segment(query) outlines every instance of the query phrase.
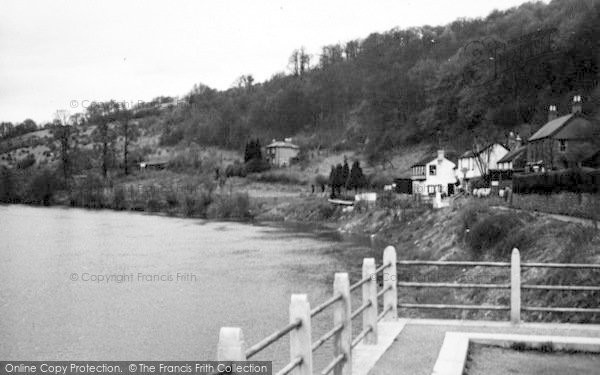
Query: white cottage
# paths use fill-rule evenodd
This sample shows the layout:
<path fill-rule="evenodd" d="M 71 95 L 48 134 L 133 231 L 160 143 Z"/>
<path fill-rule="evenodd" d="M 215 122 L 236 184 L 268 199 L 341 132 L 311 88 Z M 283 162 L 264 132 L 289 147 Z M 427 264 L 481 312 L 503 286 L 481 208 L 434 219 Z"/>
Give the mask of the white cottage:
<path fill-rule="evenodd" d="M 498 161 L 502 159 L 509 151 L 507 147 L 499 143 L 492 143 L 478 151 L 467 151 L 458 159 L 457 176 L 463 186 L 471 179 L 483 176 L 491 170 L 498 169 Z"/>
<path fill-rule="evenodd" d="M 439 150 L 436 155 L 429 156 L 411 166 L 412 174 L 413 194 L 418 194 L 426 196 L 430 195 L 433 196 L 438 191 L 443 194 L 450 195 L 454 194 L 454 189 L 457 181 L 455 172 L 456 164 L 446 158 L 443 150 Z"/>

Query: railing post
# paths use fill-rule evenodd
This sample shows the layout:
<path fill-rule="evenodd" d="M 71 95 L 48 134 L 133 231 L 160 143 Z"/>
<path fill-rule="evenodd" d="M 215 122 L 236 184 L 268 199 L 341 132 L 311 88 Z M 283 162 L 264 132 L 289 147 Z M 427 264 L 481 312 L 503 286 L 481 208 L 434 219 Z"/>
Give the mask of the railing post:
<path fill-rule="evenodd" d="M 398 302 L 397 285 L 398 281 L 397 270 L 397 257 L 396 250 L 392 245 L 385 248 L 383 255 L 383 264 L 388 264 L 388 267 L 385 268 L 383 272 L 383 287 L 388 288 L 383 296 L 383 308 L 386 312 L 383 319 L 385 321 L 396 320 L 398 317 L 398 313 L 397 308 Z"/>
<path fill-rule="evenodd" d="M 376 239 L 375 234 L 371 234 L 370 237 L 370 243 L 371 249 L 375 250 L 376 248 L 375 241 Z"/>
<path fill-rule="evenodd" d="M 364 340 L 365 344 L 370 344 L 374 345 L 377 344 L 377 318 L 378 314 L 377 309 L 378 305 L 377 296 L 377 276 L 375 273 L 376 267 L 374 258 L 363 258 L 362 276 L 363 278 L 370 277 L 370 280 L 362 285 L 362 302 L 365 304 L 370 302 L 370 306 L 364 310 L 362 318 L 363 322 L 363 329 L 371 328 L 370 332 L 365 336 Z"/>
<path fill-rule="evenodd" d="M 520 323 L 521 301 L 521 279 L 520 254 L 518 249 L 514 248 L 512 251 L 511 258 L 511 306 L 510 317 L 511 323 L 516 324 Z"/>
<path fill-rule="evenodd" d="M 242 329 L 235 327 L 222 327 L 220 330 L 217 354 L 217 361 L 246 361 L 245 350 L 245 344 Z"/>
<path fill-rule="evenodd" d="M 302 325 L 290 332 L 290 358 L 293 362 L 297 357 L 302 357 L 302 362 L 293 370 L 292 374 L 301 375 L 312 375 L 312 347 L 310 310 L 310 306 L 306 294 L 292 294 L 289 311 L 290 319 L 290 323 L 300 320 Z"/>
<path fill-rule="evenodd" d="M 350 289 L 349 278 L 347 273 L 336 273 L 334 281 L 334 294 L 339 293 L 343 298 L 334 305 L 333 317 L 335 326 L 343 323 L 343 329 L 334 336 L 334 358 L 342 354 L 346 357 L 334 368 L 334 375 L 351 375 L 351 366 L 352 362 L 351 357 L 352 331 L 351 312 Z"/>

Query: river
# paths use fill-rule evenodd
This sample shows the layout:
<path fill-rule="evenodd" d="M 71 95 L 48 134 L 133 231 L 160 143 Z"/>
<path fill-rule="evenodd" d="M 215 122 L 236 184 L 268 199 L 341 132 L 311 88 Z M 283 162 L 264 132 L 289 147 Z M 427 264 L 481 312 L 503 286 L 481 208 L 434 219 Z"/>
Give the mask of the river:
<path fill-rule="evenodd" d="M 356 281 L 362 256 L 368 251 L 364 241 L 341 238 L 332 230 L 173 218 L 137 213 L 13 205 L 0 207 L 0 357 L 8 360 L 215 360 L 219 329 L 223 326 L 243 327 L 247 347 L 288 323 L 288 307 L 291 293 L 308 293 L 312 307 L 330 297 L 334 272 L 351 270 L 351 279 Z M 275 370 L 288 360 L 288 338 L 284 339 L 256 358 L 274 361 Z M 330 312 L 313 321 L 313 340 L 332 327 Z M 325 345 L 315 356 L 315 363 L 324 366 L 332 355 L 330 345 Z"/>

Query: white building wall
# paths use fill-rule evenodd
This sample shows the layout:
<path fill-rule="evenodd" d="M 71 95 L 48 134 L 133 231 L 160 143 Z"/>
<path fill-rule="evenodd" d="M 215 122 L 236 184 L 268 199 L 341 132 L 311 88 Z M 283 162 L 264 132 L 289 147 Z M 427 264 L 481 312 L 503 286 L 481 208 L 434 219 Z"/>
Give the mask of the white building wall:
<path fill-rule="evenodd" d="M 425 196 L 429 194 L 429 187 L 441 185 L 441 192 L 448 194 L 448 184 L 452 184 L 456 183 L 456 177 L 454 167 L 455 169 L 456 164 L 445 158 L 438 160 L 437 158 L 426 164 L 425 171 L 426 179 L 423 181 L 413 181 L 413 193 L 419 193 Z M 431 176 L 430 172 L 430 165 L 436 165 L 436 174 Z"/>
<path fill-rule="evenodd" d="M 458 167 L 456 171 L 456 176 L 461 180 L 465 179 L 470 179 L 482 176 L 482 172 L 478 162 L 475 157 L 470 157 L 468 158 L 460 158 L 458 161 Z M 481 156 L 481 161 L 488 164 L 487 170 L 494 169 L 498 169 L 498 161 L 504 157 L 509 151 L 500 144 L 494 144 L 491 148 L 491 150 L 484 150 Z M 467 169 L 466 175 L 463 171 L 463 168 Z"/>

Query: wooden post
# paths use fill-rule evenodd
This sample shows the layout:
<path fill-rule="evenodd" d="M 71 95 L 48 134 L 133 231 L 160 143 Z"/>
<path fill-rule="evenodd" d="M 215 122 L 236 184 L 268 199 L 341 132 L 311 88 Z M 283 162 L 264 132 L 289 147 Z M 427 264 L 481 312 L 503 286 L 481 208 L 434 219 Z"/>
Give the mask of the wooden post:
<path fill-rule="evenodd" d="M 351 357 L 352 332 L 351 311 L 350 288 L 348 273 L 336 273 L 334 281 L 334 294 L 339 293 L 343 298 L 334 305 L 333 317 L 335 326 L 343 323 L 343 329 L 334 336 L 334 358 L 342 354 L 346 357 L 334 368 L 334 375 L 351 375 L 351 368 L 352 364 Z"/>
<path fill-rule="evenodd" d="M 374 258 L 364 258 L 363 262 L 362 273 L 362 278 L 370 277 L 370 280 L 362 285 L 362 299 L 363 305 L 370 302 L 370 306 L 363 311 L 362 319 L 363 323 L 362 326 L 363 330 L 370 327 L 371 331 L 364 337 L 364 343 L 373 345 L 377 344 L 377 318 L 378 314 L 377 310 L 378 306 L 377 301 L 377 276 L 375 273 L 376 267 Z"/>
<path fill-rule="evenodd" d="M 297 357 L 302 357 L 302 363 L 293 370 L 292 374 L 301 375 L 312 375 L 312 346 L 311 329 L 310 306 L 306 294 L 292 294 L 289 310 L 290 324 L 298 320 L 302 321 L 300 327 L 290 332 L 290 358 L 293 362 Z"/>
<path fill-rule="evenodd" d="M 245 350 L 245 346 L 242 329 L 235 327 L 222 327 L 220 330 L 217 354 L 217 361 L 246 361 Z"/>
<path fill-rule="evenodd" d="M 385 312 L 388 309 L 383 319 L 385 321 L 390 321 L 397 320 L 398 316 L 398 312 L 397 308 L 398 302 L 397 285 L 398 281 L 397 268 L 397 255 L 396 250 L 392 245 L 385 248 L 383 256 L 383 264 L 388 264 L 390 265 L 383 270 L 384 278 L 383 287 L 388 288 L 383 296 L 383 308 Z"/>
<path fill-rule="evenodd" d="M 511 256 L 511 306 L 510 317 L 511 323 L 516 324 L 520 323 L 521 301 L 521 284 L 520 275 L 521 271 L 520 262 L 520 254 L 518 248 L 513 248 Z"/>

